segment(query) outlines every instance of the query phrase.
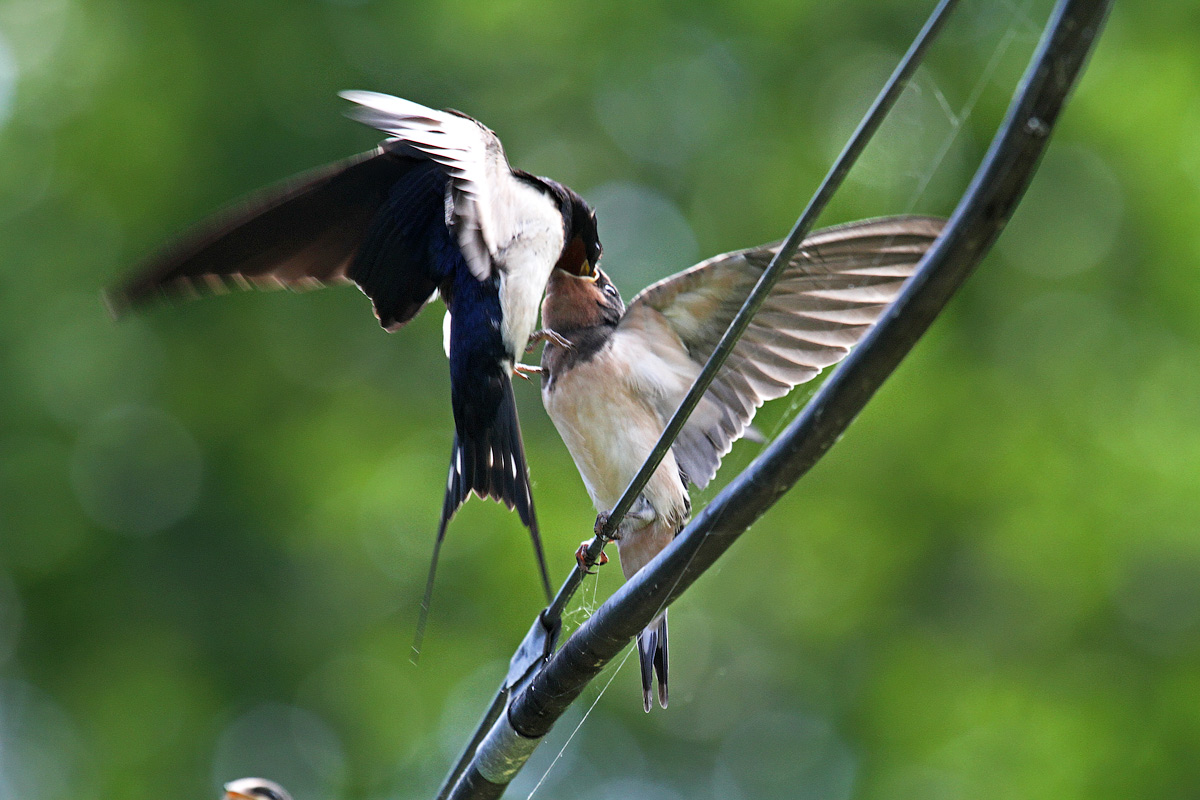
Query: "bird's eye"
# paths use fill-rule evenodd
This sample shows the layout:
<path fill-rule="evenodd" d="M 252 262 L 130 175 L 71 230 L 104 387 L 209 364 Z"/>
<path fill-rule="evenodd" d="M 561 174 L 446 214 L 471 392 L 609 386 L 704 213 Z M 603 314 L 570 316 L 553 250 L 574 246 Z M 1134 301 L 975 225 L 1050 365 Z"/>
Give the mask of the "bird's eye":
<path fill-rule="evenodd" d="M 604 293 L 610 297 L 615 299 L 615 298 L 619 297 L 619 292 L 613 284 L 606 284 L 603 288 Z"/>
<path fill-rule="evenodd" d="M 265 798 L 263 800 L 284 800 L 280 793 L 269 787 L 264 786 L 260 786 L 255 788 L 250 792 L 257 797 Z"/>

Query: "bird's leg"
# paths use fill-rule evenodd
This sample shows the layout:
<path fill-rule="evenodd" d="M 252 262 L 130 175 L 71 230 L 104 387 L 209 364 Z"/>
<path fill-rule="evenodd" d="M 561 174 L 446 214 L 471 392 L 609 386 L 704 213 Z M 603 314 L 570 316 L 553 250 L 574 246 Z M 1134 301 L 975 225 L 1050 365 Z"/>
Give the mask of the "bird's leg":
<path fill-rule="evenodd" d="M 642 528 L 654 521 L 658 517 L 653 507 L 643 496 L 639 495 L 634 507 L 626 514 L 618 528 L 610 534 L 604 533 L 610 518 L 610 513 L 601 511 L 597 516 L 594 526 L 594 538 L 582 542 L 576 553 L 577 562 L 588 574 L 592 574 L 591 567 L 607 563 L 609 557 L 601 550 L 595 563 L 589 563 L 587 552 L 597 538 L 603 543 L 620 540 L 624 532 Z"/>
<path fill-rule="evenodd" d="M 638 529 L 643 528 L 656 520 L 658 516 L 654 508 L 644 495 L 639 495 L 633 506 L 625 516 L 621 528 Z"/>
<path fill-rule="evenodd" d="M 594 538 L 583 541 L 576 553 L 576 560 L 586 574 L 594 574 L 592 567 L 607 564 L 608 556 L 601 550 L 596 560 L 592 561 L 588 559 L 588 551 L 598 538 L 603 544 L 620 538 L 619 531 L 607 536 L 602 532 L 609 518 L 609 512 L 600 512 L 597 516 L 594 526 Z"/>
<path fill-rule="evenodd" d="M 539 375 L 542 371 L 542 367 L 534 365 L 529 365 L 518 363 L 514 365 L 513 374 L 526 380 L 530 380 L 532 375 Z"/>
<path fill-rule="evenodd" d="M 610 512 L 601 512 L 597 515 L 594 526 L 594 535 L 608 541 L 615 541 L 620 539 L 623 531 L 639 529 L 644 527 L 654 521 L 658 516 L 652 505 L 646 499 L 644 495 L 639 495 L 633 506 L 625 515 L 617 529 L 607 536 L 604 532 L 610 518 Z"/>
<path fill-rule="evenodd" d="M 600 538 L 605 541 L 611 541 L 620 538 L 619 531 L 615 531 L 610 535 L 604 534 L 604 529 L 608 523 L 611 514 L 602 511 L 597 515 L 594 526 L 594 536 Z"/>
<path fill-rule="evenodd" d="M 572 349 L 573 345 L 570 341 L 551 329 L 539 329 L 531 334 L 526 348 L 526 352 L 530 352 L 535 348 L 538 343 L 549 341 L 557 345 L 566 349 Z"/>

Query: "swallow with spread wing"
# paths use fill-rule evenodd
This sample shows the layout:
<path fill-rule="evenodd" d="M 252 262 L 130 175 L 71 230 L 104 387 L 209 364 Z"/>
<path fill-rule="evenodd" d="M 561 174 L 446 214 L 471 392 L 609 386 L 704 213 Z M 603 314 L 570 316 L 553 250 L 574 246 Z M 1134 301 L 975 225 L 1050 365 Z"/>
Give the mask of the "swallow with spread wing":
<path fill-rule="evenodd" d="M 396 331 L 439 293 L 447 307 L 452 410 L 456 429 L 443 508 L 430 571 L 430 583 L 448 522 L 472 492 L 515 508 L 531 535 L 547 597 L 550 586 L 538 530 L 511 381 L 529 341 L 547 279 L 554 268 L 582 277 L 592 276 L 601 251 L 593 209 L 576 193 L 559 183 L 511 168 L 497 136 L 481 123 L 459 112 L 434 110 L 393 96 L 359 91 L 342 94 L 356 105 L 350 116 L 390 135 L 377 149 L 306 175 L 216 218 L 155 257 L 107 295 L 115 315 L 154 298 L 223 291 L 233 288 L 304 288 L 353 282 L 370 298 L 382 327 Z"/>
<path fill-rule="evenodd" d="M 648 455 L 740 307 L 778 249 L 775 245 L 719 255 L 646 288 L 626 308 L 618 290 L 600 269 L 591 276 L 557 270 L 551 275 L 542 307 L 542 326 L 554 333 L 542 354 L 542 400 L 564 441 L 602 518 L 616 503 Z M 669 544 L 690 516 L 689 484 L 707 487 L 733 442 L 744 435 L 759 405 L 783 395 L 845 357 L 882 313 L 942 230 L 943 220 L 920 216 L 902 216 L 857 222 L 815 232 L 806 238 L 615 534 L 622 570 L 627 580 Z M 655 675 L 659 705 L 666 707 L 668 698 L 667 613 L 665 609 L 638 636 L 644 707 L 651 710 Z"/>

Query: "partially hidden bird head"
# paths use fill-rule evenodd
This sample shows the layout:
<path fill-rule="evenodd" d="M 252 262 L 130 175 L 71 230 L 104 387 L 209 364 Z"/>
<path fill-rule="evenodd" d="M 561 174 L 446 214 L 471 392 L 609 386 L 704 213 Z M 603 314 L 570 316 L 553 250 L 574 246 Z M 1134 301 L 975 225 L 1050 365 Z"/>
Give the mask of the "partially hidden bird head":
<path fill-rule="evenodd" d="M 280 785 L 270 780 L 252 777 L 235 780 L 225 784 L 225 800 L 292 800 L 291 795 Z"/>
<path fill-rule="evenodd" d="M 602 249 L 598 234 L 595 210 L 575 191 L 551 179 L 539 178 L 555 195 L 564 219 L 565 229 L 564 248 L 555 266 L 555 270 L 583 277 L 593 277 L 600 260 Z"/>
<path fill-rule="evenodd" d="M 554 270 L 547 285 L 546 294 L 542 306 L 542 322 L 544 327 L 560 333 L 605 325 L 616 326 L 624 315 L 625 305 L 618 290 L 603 270 L 596 268 L 591 276 L 578 276 L 562 270 Z"/>

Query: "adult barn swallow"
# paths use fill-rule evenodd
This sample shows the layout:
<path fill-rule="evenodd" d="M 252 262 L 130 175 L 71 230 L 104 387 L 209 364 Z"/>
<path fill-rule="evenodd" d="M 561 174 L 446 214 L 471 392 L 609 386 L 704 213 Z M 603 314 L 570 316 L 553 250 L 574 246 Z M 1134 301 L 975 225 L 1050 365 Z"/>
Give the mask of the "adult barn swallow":
<path fill-rule="evenodd" d="M 556 271 L 550 278 L 542 308 L 542 323 L 570 345 L 549 338 L 542 357 L 542 398 L 545 407 L 568 448 L 597 510 L 603 514 L 613 507 L 646 458 L 735 315 L 779 247 L 774 245 L 719 255 L 646 288 L 626 308 L 616 287 L 601 270 L 591 277 Z M 920 216 L 902 216 L 857 222 L 814 232 L 804 242 L 614 535 L 622 570 L 627 580 L 670 543 L 691 514 L 687 484 L 707 487 L 733 442 L 744 435 L 759 405 L 783 395 L 845 357 L 893 299 L 942 228 L 943 220 Z M 666 708 L 668 697 L 667 613 L 665 609 L 637 636 L 645 711 L 652 707 L 653 678 L 657 675 L 659 704 Z"/>
<path fill-rule="evenodd" d="M 225 792 L 224 800 L 292 800 L 291 795 L 280 785 L 270 780 L 259 778 L 244 778 L 228 782 L 224 787 Z"/>
<path fill-rule="evenodd" d="M 305 288 L 353 282 L 371 299 L 378 321 L 388 331 L 398 330 L 438 293 L 448 307 L 451 398 L 456 430 L 442 514 L 431 565 L 430 582 L 447 524 L 472 491 L 516 509 L 531 534 L 546 594 L 550 592 L 510 377 L 526 350 L 548 276 L 554 267 L 581 276 L 591 275 L 601 251 L 593 210 L 577 193 L 557 182 L 511 168 L 496 134 L 473 118 L 453 110 L 439 111 L 389 95 L 356 91 L 341 95 L 357 105 L 350 116 L 391 135 L 375 150 L 319 169 L 216 217 L 146 263 L 107 297 L 114 314 L 160 296 L 223 292 L 232 288 Z"/>

